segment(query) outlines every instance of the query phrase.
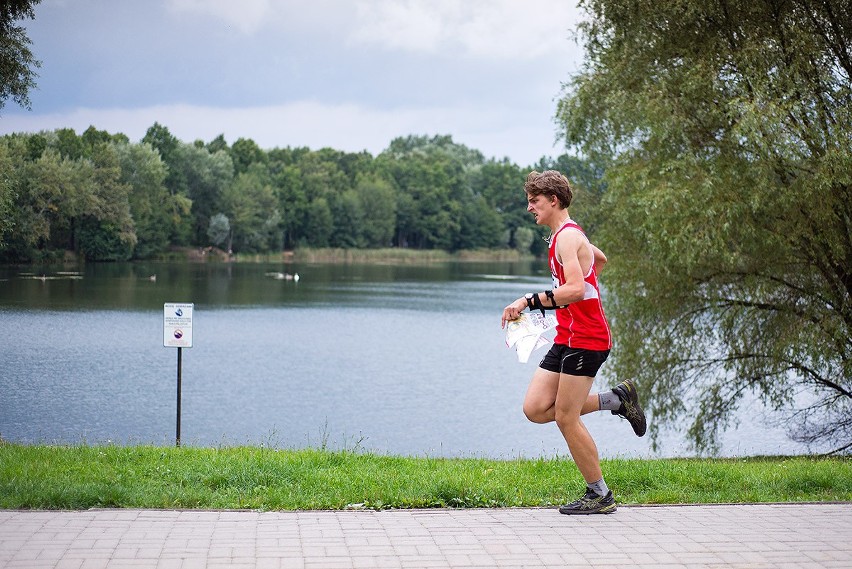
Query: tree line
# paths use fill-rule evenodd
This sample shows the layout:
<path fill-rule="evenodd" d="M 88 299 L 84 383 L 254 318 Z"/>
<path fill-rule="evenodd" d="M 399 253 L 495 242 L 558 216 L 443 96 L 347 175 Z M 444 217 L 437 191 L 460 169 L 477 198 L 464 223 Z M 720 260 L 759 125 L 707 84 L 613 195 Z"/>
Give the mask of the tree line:
<path fill-rule="evenodd" d="M 523 168 L 507 160 L 486 159 L 481 152 L 453 142 L 450 136 L 412 136 L 397 138 L 377 157 L 367 152 L 349 153 L 331 149 L 288 148 L 262 149 L 251 139 L 240 138 L 229 146 L 222 135 L 208 142 L 181 142 L 164 126 L 155 122 L 139 142 L 91 127 L 79 135 L 72 129 L 5 135 L 0 143 L 0 261 L 29 262 L 54 258 L 70 250 L 94 262 L 153 258 L 175 247 L 216 247 L 236 253 L 267 253 L 302 247 L 375 248 L 395 247 L 455 251 L 469 249 L 515 249 L 524 253 L 541 254 L 543 245 L 526 211 L 523 183 L 528 170 L 555 168 L 575 177 L 593 199 L 602 174 L 587 162 L 567 154 Z"/>

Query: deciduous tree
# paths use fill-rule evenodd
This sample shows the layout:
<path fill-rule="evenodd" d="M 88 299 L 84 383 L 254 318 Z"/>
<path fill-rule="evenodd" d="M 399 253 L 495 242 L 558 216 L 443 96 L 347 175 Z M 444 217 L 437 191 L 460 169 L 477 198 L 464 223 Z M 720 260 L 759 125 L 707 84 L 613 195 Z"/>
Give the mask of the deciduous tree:
<path fill-rule="evenodd" d="M 146 143 L 133 144 L 122 143 L 114 145 L 121 168 L 121 181 L 130 188 L 128 199 L 137 239 L 133 257 L 142 259 L 151 257 L 168 249 L 172 214 L 177 207 L 172 202 L 173 198 L 165 187 L 166 167 L 158 152 Z"/>
<path fill-rule="evenodd" d="M 608 168 L 600 242 L 612 260 L 604 284 L 615 293 L 616 371 L 640 378 L 658 426 L 688 416 L 690 436 L 699 449 L 712 449 L 721 430 L 731 423 L 737 405 L 751 394 L 772 407 L 794 413 L 790 434 L 801 440 L 840 449 L 852 446 L 852 81 L 852 4 L 844 0 L 691 0 L 585 0 L 589 19 L 584 28 L 587 55 L 584 70 L 568 84 L 557 114 L 568 142 L 579 145 L 593 161 Z"/>
<path fill-rule="evenodd" d="M 0 110 L 5 106 L 6 100 L 10 98 L 19 105 L 25 108 L 30 109 L 29 91 L 36 86 L 35 80 L 37 76 L 35 71 L 42 63 L 36 59 L 30 48 L 32 43 L 23 27 L 17 24 L 20 19 L 34 19 L 33 7 L 41 0 L 6 0 L 0 4 Z"/>

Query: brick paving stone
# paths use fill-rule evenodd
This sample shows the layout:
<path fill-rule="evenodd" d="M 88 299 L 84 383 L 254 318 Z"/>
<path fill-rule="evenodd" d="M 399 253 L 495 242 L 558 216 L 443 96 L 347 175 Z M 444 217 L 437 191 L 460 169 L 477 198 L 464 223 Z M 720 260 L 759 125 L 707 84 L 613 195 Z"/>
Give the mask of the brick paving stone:
<path fill-rule="evenodd" d="M 204 567 L 252 567 L 256 569 L 428 569 L 444 567 L 504 569 L 591 567 L 601 569 L 629 566 L 638 568 L 743 569 L 814 569 L 852 566 L 852 503 L 637 507 L 623 506 L 611 516 L 562 516 L 554 509 L 435 510 L 295 512 L 130 510 L 48 511 L 0 511 L 0 569 L 94 569 L 133 568 L 192 569 Z"/>

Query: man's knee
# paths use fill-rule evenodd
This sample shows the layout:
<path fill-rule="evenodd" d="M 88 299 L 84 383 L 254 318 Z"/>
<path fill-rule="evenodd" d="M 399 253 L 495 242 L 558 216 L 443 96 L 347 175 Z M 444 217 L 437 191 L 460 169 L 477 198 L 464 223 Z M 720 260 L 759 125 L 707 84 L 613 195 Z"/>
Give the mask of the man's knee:
<path fill-rule="evenodd" d="M 575 428 L 580 425 L 580 415 L 575 411 L 570 411 L 561 409 L 557 406 L 555 410 L 555 420 L 560 429 L 564 432 Z"/>
<path fill-rule="evenodd" d="M 553 420 L 552 417 L 548 417 L 548 413 L 549 409 L 545 409 L 540 406 L 530 402 L 525 402 L 523 406 L 523 411 L 528 420 L 532 422 L 541 424 L 549 422 Z"/>

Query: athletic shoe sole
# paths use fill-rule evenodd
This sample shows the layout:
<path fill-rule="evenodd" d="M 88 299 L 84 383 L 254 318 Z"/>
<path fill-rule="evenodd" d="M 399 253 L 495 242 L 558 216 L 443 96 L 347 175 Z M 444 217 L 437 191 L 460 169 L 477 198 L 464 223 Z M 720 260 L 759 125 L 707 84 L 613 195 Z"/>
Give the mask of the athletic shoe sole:
<path fill-rule="evenodd" d="M 611 491 L 607 495 L 602 497 L 592 493 L 588 493 L 582 498 L 574 502 L 560 507 L 559 512 L 566 515 L 577 515 L 608 514 L 613 513 L 618 509 Z"/>

